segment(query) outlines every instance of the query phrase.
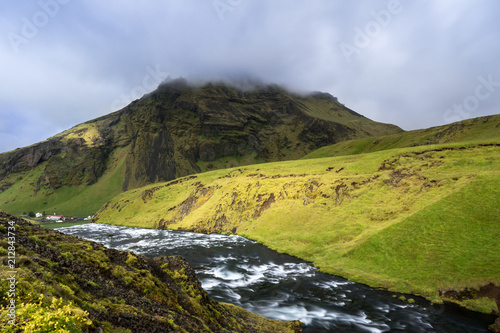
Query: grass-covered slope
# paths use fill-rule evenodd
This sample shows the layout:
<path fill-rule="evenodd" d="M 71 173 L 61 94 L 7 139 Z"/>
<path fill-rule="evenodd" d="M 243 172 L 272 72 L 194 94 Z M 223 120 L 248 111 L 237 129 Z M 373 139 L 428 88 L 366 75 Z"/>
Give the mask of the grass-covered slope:
<path fill-rule="evenodd" d="M 423 295 L 437 301 L 442 298 L 455 299 L 463 305 L 483 311 L 498 310 L 494 300 L 482 299 L 482 295 L 495 295 L 500 285 L 500 267 L 497 262 L 500 245 L 500 145 L 486 141 L 481 144 L 447 144 L 388 150 L 354 156 L 332 157 L 274 163 L 210 172 L 125 192 L 107 203 L 96 216 L 99 222 L 130 226 L 236 233 L 261 242 L 274 249 L 311 261 L 322 270 L 374 286 Z M 461 299 L 466 288 L 478 290 Z"/>
<path fill-rule="evenodd" d="M 438 144 L 458 142 L 500 142 L 500 114 L 465 120 L 447 125 L 423 129 L 382 136 L 371 137 L 360 139 L 344 141 L 333 145 L 322 147 L 307 155 L 303 158 L 316 158 L 374 152 L 388 149 L 410 147 L 434 144 Z"/>
<path fill-rule="evenodd" d="M 47 162 L 43 163 L 35 168 L 21 173 L 11 174 L 5 177 L 2 181 L 11 185 L 0 192 L 0 209 L 2 209 L 20 215 L 24 215 L 30 212 L 45 212 L 48 216 L 55 213 L 67 216 L 72 216 L 85 217 L 94 214 L 102 205 L 102 203 L 112 199 L 113 197 L 122 192 L 122 187 L 124 179 L 123 175 L 124 155 L 118 153 L 116 158 L 112 157 L 109 163 L 114 165 L 102 175 L 96 183 L 90 184 L 82 184 L 70 186 L 66 185 L 56 189 L 49 187 L 40 185 L 40 179 L 44 174 Z"/>
<path fill-rule="evenodd" d="M 24 332 L 103 332 L 107 333 L 146 332 L 245 332 L 292 333 L 301 331 L 301 322 L 285 322 L 267 319 L 231 305 L 219 303 L 209 298 L 196 277 L 193 269 L 181 257 L 159 257 L 152 259 L 126 252 L 105 248 L 101 245 L 40 227 L 0 211 L 0 250 L 2 257 L 0 294 L 0 331 L 5 333 Z M 16 254 L 15 262 L 8 259 L 9 247 L 14 247 Z M 12 319 L 8 315 L 16 312 L 15 326 L 8 322 Z M 11 299 L 15 301 L 15 311 L 10 311 Z M 13 281 L 12 276 L 17 283 L 7 283 Z"/>
<path fill-rule="evenodd" d="M 103 204 L 119 192 L 204 171 L 267 162 L 297 159 L 323 146 L 346 140 L 402 132 L 397 126 L 375 122 L 348 109 L 329 94 L 318 93 L 301 96 L 275 86 L 257 86 L 248 91 L 222 84 L 208 84 L 201 86 L 192 86 L 181 80 L 163 84 L 155 91 L 130 104 L 121 110 L 76 126 L 45 141 L 31 146 L 0 154 L 0 208 L 16 214 L 27 213 L 31 211 L 83 216 L 91 215 Z"/>

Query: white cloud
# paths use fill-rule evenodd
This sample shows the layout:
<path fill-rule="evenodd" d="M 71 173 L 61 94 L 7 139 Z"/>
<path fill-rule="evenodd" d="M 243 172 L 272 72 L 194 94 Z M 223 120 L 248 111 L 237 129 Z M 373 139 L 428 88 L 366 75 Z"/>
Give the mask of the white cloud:
<path fill-rule="evenodd" d="M 149 65 L 173 76 L 210 79 L 247 75 L 302 90 L 322 90 L 339 97 L 340 101 L 360 113 L 379 121 L 394 123 L 406 129 L 420 128 L 446 123 L 443 114 L 453 103 L 459 103 L 473 91 L 479 76 L 492 74 L 500 81 L 500 65 L 498 40 L 500 29 L 495 16 L 500 11 L 500 3 L 494 0 L 482 0 L 479 4 L 468 1 L 436 1 L 400 2 L 403 10 L 392 17 L 348 63 L 339 46 L 342 42 L 353 44 L 357 29 L 363 30 L 378 22 L 372 13 L 387 10 L 389 1 L 359 1 L 354 4 L 341 1 L 251 0 L 232 1 L 231 9 L 221 14 L 213 5 L 213 1 L 200 0 L 182 1 L 104 1 L 90 0 L 85 2 L 69 1 L 15 54 L 8 37 L 9 32 L 22 33 L 24 18 L 31 19 L 41 8 L 36 3 L 8 2 L 0 20 L 0 106 L 10 106 L 0 112 L 0 124 L 14 124 L 12 113 L 25 115 L 17 131 L 5 132 L 5 126 L 0 126 L 0 151 L 42 140 L 55 133 L 31 130 L 41 118 L 54 130 L 63 130 L 80 122 L 111 112 L 115 101 L 143 84 Z M 479 105 L 471 116 L 478 116 L 497 112 L 500 90 Z M 23 133 L 22 139 L 12 133 Z"/>

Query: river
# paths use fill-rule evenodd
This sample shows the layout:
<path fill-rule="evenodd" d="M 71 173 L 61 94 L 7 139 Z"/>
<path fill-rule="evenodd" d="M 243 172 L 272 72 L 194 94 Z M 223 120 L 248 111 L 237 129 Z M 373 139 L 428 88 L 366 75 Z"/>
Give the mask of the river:
<path fill-rule="evenodd" d="M 197 276 L 211 297 L 219 301 L 235 304 L 255 313 L 274 319 L 287 320 L 300 320 L 305 324 L 304 333 L 338 332 L 487 332 L 487 322 L 478 318 L 469 318 L 462 313 L 443 305 L 433 305 L 424 299 L 416 298 L 413 305 L 393 297 L 394 293 L 381 290 L 376 290 L 365 285 L 354 283 L 339 277 L 322 273 L 310 264 L 300 259 L 273 251 L 262 245 L 239 236 L 212 235 L 166 230 L 143 229 L 91 223 L 83 225 L 56 229 L 61 232 L 101 243 L 107 247 L 126 251 L 130 250 L 146 256 L 173 255 L 182 255 L 196 270 Z"/>

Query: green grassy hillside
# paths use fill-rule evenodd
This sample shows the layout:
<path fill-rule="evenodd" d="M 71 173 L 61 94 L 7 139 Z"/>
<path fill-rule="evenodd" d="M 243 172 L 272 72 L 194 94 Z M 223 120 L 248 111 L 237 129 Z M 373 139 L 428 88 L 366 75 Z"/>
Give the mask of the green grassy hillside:
<path fill-rule="evenodd" d="M 470 119 L 447 125 L 389 135 L 364 138 L 362 139 L 351 140 L 320 148 L 309 154 L 304 157 L 305 159 L 345 155 L 349 155 L 372 152 L 396 148 L 412 147 L 433 144 L 437 144 L 459 142 L 482 142 L 485 140 L 488 142 L 500 142 L 500 115 L 495 115 Z"/>
<path fill-rule="evenodd" d="M 204 171 L 267 162 L 297 159 L 320 147 L 342 141 L 374 135 L 397 133 L 403 131 L 395 125 L 378 123 L 360 115 L 342 105 L 332 95 L 319 93 L 301 96 L 289 92 L 277 86 L 260 86 L 245 91 L 223 84 L 208 84 L 201 86 L 191 86 L 180 79 L 163 84 L 155 91 L 130 104 L 121 110 L 76 126 L 45 141 L 31 146 L 0 154 L 0 208 L 19 215 L 31 211 L 83 216 L 91 215 L 103 204 L 119 192 Z"/>
<path fill-rule="evenodd" d="M 264 164 L 210 172 L 125 192 L 110 201 L 98 212 L 97 219 L 102 223 L 153 228 L 168 228 L 207 232 L 237 233 L 258 241 L 274 249 L 311 261 L 322 270 L 374 286 L 421 295 L 433 300 L 452 299 L 471 308 L 482 311 L 498 311 L 495 301 L 482 298 L 486 285 L 500 286 L 500 267 L 497 262 L 500 245 L 500 143 L 456 143 L 387 150 L 353 156 L 330 157 Z M 477 291 L 473 300 L 459 297 L 466 288 Z"/>
<path fill-rule="evenodd" d="M 122 192 L 122 187 L 124 179 L 123 167 L 125 158 L 122 150 L 115 153 L 110 159 L 109 163 L 115 165 L 109 168 L 99 179 L 99 181 L 90 185 L 82 184 L 75 186 L 62 186 L 56 189 L 40 186 L 40 179 L 44 173 L 46 168 L 47 162 L 43 163 L 35 168 L 20 174 L 11 174 L 4 178 L 3 182 L 12 184 L 0 194 L 0 208 L 6 210 L 15 214 L 24 215 L 30 212 L 44 212 L 48 215 L 56 213 L 68 216 L 74 216 L 85 217 L 93 214 L 101 207 L 103 203 L 111 199 L 118 194 Z"/>

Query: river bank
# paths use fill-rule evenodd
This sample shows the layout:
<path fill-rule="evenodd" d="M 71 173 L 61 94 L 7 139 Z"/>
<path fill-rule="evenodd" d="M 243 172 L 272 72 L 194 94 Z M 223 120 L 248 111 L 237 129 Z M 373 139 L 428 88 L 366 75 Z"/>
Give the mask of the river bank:
<path fill-rule="evenodd" d="M 0 301 L 0 318 L 11 318 L 15 326 L 4 320 L 1 324 L 1 332 L 12 333 L 23 329 L 34 332 L 45 332 L 63 329 L 73 332 L 108 332 L 119 333 L 142 332 L 249 332 L 264 331 L 270 333 L 299 333 L 302 325 L 297 321 L 289 322 L 270 320 L 233 306 L 219 303 L 210 298 L 197 279 L 193 270 L 185 260 L 179 257 L 157 257 L 153 259 L 129 252 L 106 248 L 100 244 L 46 229 L 0 211 L 0 251 L 4 260 L 0 270 L 1 277 L 11 277 L 15 282 L 0 284 L 0 294 L 4 295 Z"/>
<path fill-rule="evenodd" d="M 215 299 L 221 302 L 228 302 L 273 319 L 289 320 L 298 319 L 305 323 L 304 332 L 330 332 L 334 331 L 367 332 L 403 331 L 408 332 L 436 331 L 443 332 L 487 332 L 487 326 L 494 321 L 494 317 L 460 309 L 449 304 L 434 304 L 420 297 L 374 289 L 342 278 L 322 273 L 309 263 L 297 258 L 275 252 L 262 245 L 239 236 L 211 235 L 177 231 L 145 229 L 98 224 L 61 229 L 62 232 L 102 243 L 107 247 L 130 251 L 150 257 L 169 255 L 181 255 L 194 267 L 204 289 Z"/>
<path fill-rule="evenodd" d="M 204 173 L 161 184 L 157 184 L 123 193 L 106 204 L 96 215 L 97 221 L 116 225 L 236 234 L 258 241 L 272 249 L 310 261 L 323 272 L 343 276 L 349 280 L 392 291 L 422 296 L 438 304 L 444 301 L 454 302 L 475 311 L 498 314 L 497 300 L 500 283 L 500 268 L 497 263 L 500 234 L 498 203 L 500 196 L 500 165 L 495 157 L 500 153 L 500 145 L 468 143 L 404 148 L 357 155 L 273 163 Z M 492 294 L 485 290 L 492 285 Z"/>

